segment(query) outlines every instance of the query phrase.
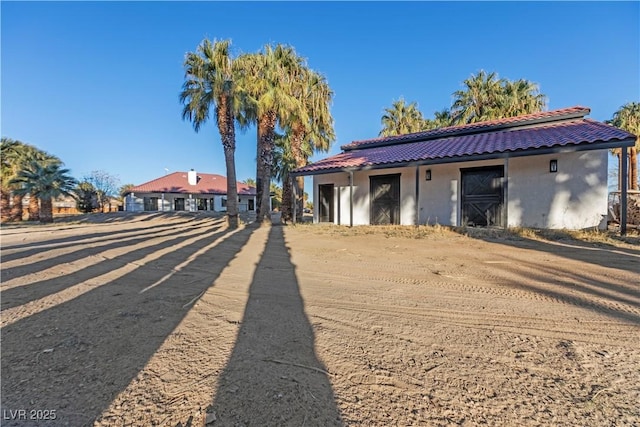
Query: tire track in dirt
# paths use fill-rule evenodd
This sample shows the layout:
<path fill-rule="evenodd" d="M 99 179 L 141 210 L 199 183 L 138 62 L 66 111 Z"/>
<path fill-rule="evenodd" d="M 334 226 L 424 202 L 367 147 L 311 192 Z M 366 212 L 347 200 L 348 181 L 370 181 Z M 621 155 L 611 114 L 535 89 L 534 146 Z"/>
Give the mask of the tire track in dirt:
<path fill-rule="evenodd" d="M 501 275 L 481 271 L 477 274 L 469 275 L 451 271 L 441 270 L 433 271 L 425 270 L 425 274 L 415 277 L 413 272 L 400 276 L 396 273 L 390 274 L 386 269 L 383 274 L 367 275 L 344 269 L 339 274 L 328 272 L 307 272 L 306 274 L 326 281 L 339 283 L 349 279 L 367 283 L 378 282 L 402 285 L 410 285 L 457 290 L 466 293 L 476 293 L 501 298 L 514 298 L 583 308 L 595 311 L 605 316 L 610 316 L 616 313 L 626 313 L 631 321 L 640 322 L 640 299 L 636 300 L 630 297 L 613 295 L 611 297 L 603 296 L 594 300 L 590 294 L 575 290 L 570 294 L 564 294 L 562 287 L 552 285 L 559 280 L 549 278 L 549 283 L 539 282 L 535 285 L 520 285 L 521 275 L 503 271 Z M 445 277 L 454 280 L 431 280 L 424 277 L 432 276 Z"/>

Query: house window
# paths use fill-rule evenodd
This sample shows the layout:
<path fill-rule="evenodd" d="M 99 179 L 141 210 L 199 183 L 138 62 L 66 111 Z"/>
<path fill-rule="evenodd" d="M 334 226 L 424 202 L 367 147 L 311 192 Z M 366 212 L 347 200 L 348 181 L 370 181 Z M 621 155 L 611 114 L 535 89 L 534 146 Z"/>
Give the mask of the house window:
<path fill-rule="evenodd" d="M 222 197 L 221 200 L 221 206 L 224 208 L 228 207 L 227 206 L 227 199 L 226 197 Z"/>
<path fill-rule="evenodd" d="M 157 211 L 158 209 L 158 198 L 156 197 L 144 197 L 144 211 Z"/>
<path fill-rule="evenodd" d="M 185 209 L 185 199 L 183 198 L 176 198 L 174 201 L 174 210 L 179 211 L 184 211 Z"/>
<path fill-rule="evenodd" d="M 197 198 L 197 210 L 207 210 L 207 199 L 203 199 L 199 198 L 198 200 Z"/>

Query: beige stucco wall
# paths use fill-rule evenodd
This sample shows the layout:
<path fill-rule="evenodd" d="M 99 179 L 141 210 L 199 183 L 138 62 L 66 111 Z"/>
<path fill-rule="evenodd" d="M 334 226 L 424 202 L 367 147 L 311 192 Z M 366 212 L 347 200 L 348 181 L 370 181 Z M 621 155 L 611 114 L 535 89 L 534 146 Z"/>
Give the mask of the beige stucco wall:
<path fill-rule="evenodd" d="M 461 169 L 466 168 L 504 165 L 508 171 L 507 206 L 508 226 L 579 229 L 606 226 L 607 200 L 607 168 L 608 154 L 606 150 L 592 151 L 521 157 L 470 162 L 422 166 L 418 168 L 419 180 L 418 216 L 420 224 L 462 225 L 461 213 Z M 369 176 L 400 173 L 401 213 L 400 223 L 404 225 L 415 225 L 416 206 L 415 183 L 416 167 L 408 167 L 354 172 L 353 198 L 353 225 L 370 224 L 370 213 Z M 349 173 L 342 172 L 314 176 L 313 195 L 316 204 L 318 200 L 318 184 L 334 184 L 334 223 L 350 224 L 349 199 Z M 558 159 L 558 173 L 549 173 L 550 159 Z M 425 176 L 427 168 L 431 170 L 432 180 L 426 181 Z M 317 203 L 314 212 L 314 221 L 318 221 Z"/>

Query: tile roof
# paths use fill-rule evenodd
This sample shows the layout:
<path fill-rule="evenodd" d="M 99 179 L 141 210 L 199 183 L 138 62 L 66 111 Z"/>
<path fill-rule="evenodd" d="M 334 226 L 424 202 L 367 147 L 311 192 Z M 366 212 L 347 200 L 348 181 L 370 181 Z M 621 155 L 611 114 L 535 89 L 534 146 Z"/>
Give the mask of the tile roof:
<path fill-rule="evenodd" d="M 345 170 L 355 170 L 371 167 L 383 167 L 404 166 L 408 164 L 431 164 L 455 161 L 466 161 L 483 158 L 535 154 L 544 151 L 575 149 L 607 149 L 613 146 L 632 146 L 636 137 L 630 133 L 609 125 L 589 119 L 558 121 L 517 128 L 489 130 L 479 133 L 452 135 L 442 134 L 438 137 L 430 137 L 426 140 L 411 140 L 407 142 L 402 141 L 389 144 L 366 144 L 362 147 L 349 149 L 341 153 L 297 169 L 292 173 L 296 175 L 308 175 Z"/>
<path fill-rule="evenodd" d="M 196 185 L 190 185 L 188 181 L 188 172 L 175 172 L 134 187 L 130 190 L 135 193 L 182 193 L 224 195 L 227 194 L 227 181 L 226 177 L 216 174 L 197 173 L 198 180 Z M 255 187 L 251 187 L 239 182 L 237 184 L 239 195 L 255 195 L 256 191 Z"/>
<path fill-rule="evenodd" d="M 362 148 L 367 146 L 395 144 L 395 143 L 419 140 L 435 139 L 444 136 L 450 136 L 474 133 L 485 132 L 492 130 L 505 129 L 553 121 L 565 120 L 575 118 L 581 118 L 590 113 L 589 107 L 575 106 L 567 108 L 518 116 L 462 125 L 444 127 L 415 133 L 357 141 L 341 146 L 341 149 L 346 151 L 352 149 Z"/>

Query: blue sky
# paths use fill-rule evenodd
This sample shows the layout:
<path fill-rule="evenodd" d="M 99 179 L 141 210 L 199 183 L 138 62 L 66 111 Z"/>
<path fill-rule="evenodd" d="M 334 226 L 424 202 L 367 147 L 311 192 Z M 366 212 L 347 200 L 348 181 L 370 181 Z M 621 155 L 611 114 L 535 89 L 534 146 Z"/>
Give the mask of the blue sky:
<path fill-rule="evenodd" d="M 329 154 L 338 153 L 340 144 L 378 136 L 382 111 L 400 97 L 417 102 L 425 117 L 451 104 L 453 91 L 460 89 L 462 81 L 480 70 L 496 71 L 500 77 L 532 80 L 548 98 L 548 109 L 581 105 L 591 107 L 591 119 L 606 120 L 624 103 L 640 100 L 640 2 L 13 2 L 1 1 L 1 134 L 32 144 L 61 158 L 77 179 L 101 169 L 118 177 L 121 183 L 141 184 L 169 172 L 189 170 L 225 174 L 225 166 L 219 135 L 213 121 L 196 134 L 190 123 L 182 120 L 178 97 L 184 78 L 183 60 L 186 52 L 195 50 L 203 38 L 232 40 L 234 53 L 256 52 L 268 43 L 291 44 L 313 69 L 325 75 L 335 95 L 332 109 L 337 139 Z M 255 128 L 237 137 L 237 175 L 240 180 L 255 176 Z"/>

